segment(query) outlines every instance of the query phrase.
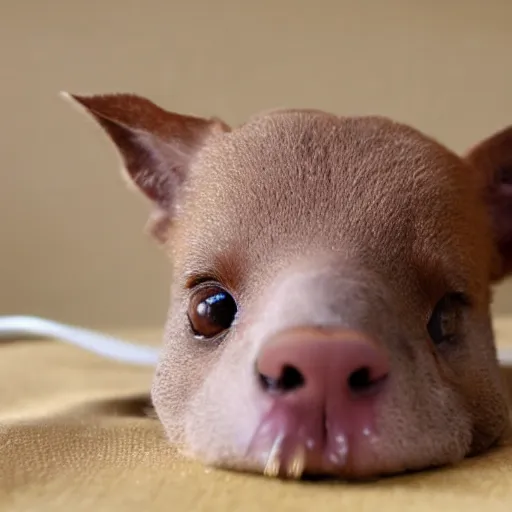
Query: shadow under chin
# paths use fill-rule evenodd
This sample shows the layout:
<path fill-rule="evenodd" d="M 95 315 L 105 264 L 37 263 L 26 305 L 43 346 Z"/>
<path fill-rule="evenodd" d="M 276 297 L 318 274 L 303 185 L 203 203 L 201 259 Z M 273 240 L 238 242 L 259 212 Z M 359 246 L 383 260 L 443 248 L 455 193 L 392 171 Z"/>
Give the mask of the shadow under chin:
<path fill-rule="evenodd" d="M 462 461 L 456 463 L 449 463 L 413 469 L 405 469 L 387 472 L 379 474 L 360 476 L 347 476 L 332 474 L 315 474 L 305 472 L 299 479 L 287 478 L 283 476 L 275 477 L 270 477 L 263 474 L 263 471 L 255 469 L 230 467 L 224 466 L 214 466 L 214 470 L 230 474 L 244 474 L 254 478 L 258 478 L 277 481 L 286 484 L 291 484 L 295 483 L 304 484 L 327 485 L 339 485 L 362 486 L 380 484 L 384 485 L 421 474 L 428 475 L 450 470 L 459 465 Z"/>
<path fill-rule="evenodd" d="M 81 404 L 65 412 L 65 415 L 76 417 L 91 417 L 95 416 L 110 417 L 140 418 L 157 419 L 156 413 L 152 404 L 149 394 L 141 394 L 127 397 L 112 399 L 94 400 L 90 402 Z"/>

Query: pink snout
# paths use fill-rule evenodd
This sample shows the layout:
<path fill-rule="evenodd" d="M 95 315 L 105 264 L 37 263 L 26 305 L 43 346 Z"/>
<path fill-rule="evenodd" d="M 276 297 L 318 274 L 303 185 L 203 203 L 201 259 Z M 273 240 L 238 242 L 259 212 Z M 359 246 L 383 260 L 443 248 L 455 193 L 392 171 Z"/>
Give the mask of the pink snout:
<path fill-rule="evenodd" d="M 254 436 L 250 449 L 252 455 L 273 466 L 271 471 L 277 474 L 289 473 L 291 465 L 297 472 L 297 460 L 302 460 L 301 472 L 330 473 L 343 473 L 349 463 L 357 463 L 354 459 L 358 446 L 370 443 L 376 437 L 375 424 L 375 407 L 384 392 L 390 371 L 389 361 L 386 353 L 378 344 L 362 333 L 339 329 L 315 328 L 296 328 L 278 333 L 263 346 L 256 363 L 257 378 L 270 406 Z"/>
<path fill-rule="evenodd" d="M 263 388 L 270 394 L 283 396 L 289 394 L 295 395 L 297 400 L 325 401 L 329 393 L 342 394 L 353 400 L 377 391 L 380 385 L 389 372 L 388 360 L 384 351 L 364 335 L 352 331 L 303 328 L 286 331 L 280 334 L 266 344 L 259 355 L 257 362 L 257 369 Z"/>

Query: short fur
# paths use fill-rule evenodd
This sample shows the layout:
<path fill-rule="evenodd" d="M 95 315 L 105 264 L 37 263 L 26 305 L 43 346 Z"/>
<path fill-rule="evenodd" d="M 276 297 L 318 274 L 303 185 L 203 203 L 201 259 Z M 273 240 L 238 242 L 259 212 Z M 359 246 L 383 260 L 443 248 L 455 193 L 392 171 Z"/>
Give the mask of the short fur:
<path fill-rule="evenodd" d="M 254 376 L 255 359 L 266 342 L 280 332 L 301 326 L 344 327 L 371 335 L 390 356 L 390 385 L 376 407 L 376 432 L 371 444 L 355 445 L 338 476 L 360 478 L 453 463 L 506 440 L 510 425 L 508 400 L 498 367 L 490 315 L 492 285 L 512 271 L 512 128 L 500 132 L 461 157 L 413 128 L 379 117 L 345 118 L 314 110 L 282 110 L 256 116 L 233 130 L 223 122 L 170 113 L 135 95 L 73 96 L 100 123 L 117 146 L 129 177 L 155 206 L 153 234 L 170 249 L 173 268 L 172 296 L 161 358 L 155 376 L 151 397 L 171 442 L 181 443 L 186 453 L 212 465 L 261 472 L 265 461 L 247 455 L 247 447 L 270 403 Z M 192 287 L 205 278 L 222 284 L 236 299 L 239 310 L 236 322 L 218 343 L 193 338 L 186 315 Z M 436 302 L 449 291 L 463 291 L 472 303 L 464 317 L 460 342 L 437 348 L 429 339 L 426 326 Z"/>

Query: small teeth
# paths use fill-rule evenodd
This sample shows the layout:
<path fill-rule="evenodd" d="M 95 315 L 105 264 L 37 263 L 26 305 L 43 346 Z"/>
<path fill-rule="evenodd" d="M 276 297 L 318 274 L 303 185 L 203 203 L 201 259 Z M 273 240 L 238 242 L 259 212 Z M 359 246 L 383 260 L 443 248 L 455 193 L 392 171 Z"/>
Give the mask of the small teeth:
<path fill-rule="evenodd" d="M 306 450 L 302 443 L 297 445 L 290 459 L 285 465 L 284 469 L 287 478 L 299 480 L 302 476 L 305 468 L 306 458 Z M 282 448 L 284 437 L 281 435 L 276 438 L 268 457 L 263 473 L 267 477 L 275 478 L 279 476 L 281 471 L 281 467 L 283 462 L 282 457 Z"/>
<path fill-rule="evenodd" d="M 273 478 L 277 477 L 279 475 L 281 462 L 281 450 L 284 437 L 281 435 L 276 438 L 273 445 L 271 450 L 263 472 L 265 476 Z"/>
<path fill-rule="evenodd" d="M 303 445 L 299 444 L 296 449 L 288 465 L 287 472 L 288 477 L 296 480 L 300 479 L 304 471 L 305 466 L 306 452 Z"/>

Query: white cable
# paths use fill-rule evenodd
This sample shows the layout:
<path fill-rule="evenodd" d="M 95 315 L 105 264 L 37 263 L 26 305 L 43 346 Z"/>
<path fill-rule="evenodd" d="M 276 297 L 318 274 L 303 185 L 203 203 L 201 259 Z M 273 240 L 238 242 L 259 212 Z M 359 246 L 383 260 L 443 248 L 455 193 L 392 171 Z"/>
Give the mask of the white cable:
<path fill-rule="evenodd" d="M 79 347 L 102 356 L 121 362 L 147 366 L 155 366 L 158 358 L 158 350 L 152 347 L 136 344 L 94 331 L 72 326 L 41 318 L 30 316 L 0 316 L 0 339 L 12 339 L 29 336 L 57 339 Z"/>
<path fill-rule="evenodd" d="M 504 366 L 508 367 L 512 367 L 512 349 L 510 348 L 499 348 L 498 351 L 498 359 L 501 365 Z"/>
<path fill-rule="evenodd" d="M 41 318 L 28 316 L 0 316 L 0 339 L 10 339 L 29 336 L 52 338 L 66 342 L 105 357 L 122 362 L 146 366 L 156 366 L 159 351 L 155 348 L 133 343 L 94 331 L 72 326 Z M 498 352 L 498 361 L 505 366 L 512 366 L 512 350 L 508 348 L 500 348 Z"/>

